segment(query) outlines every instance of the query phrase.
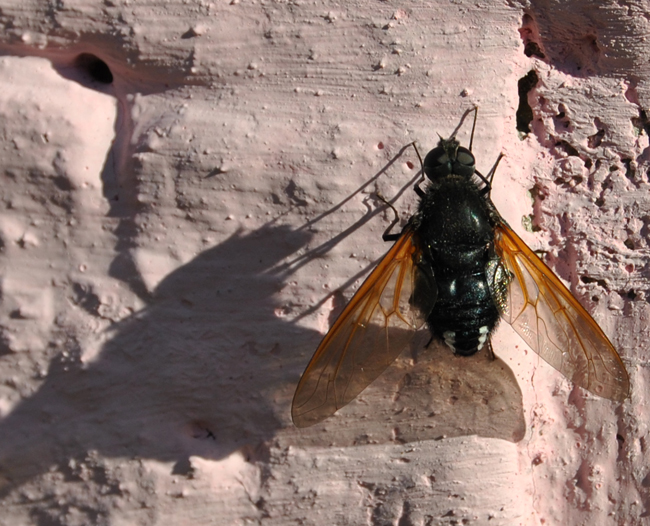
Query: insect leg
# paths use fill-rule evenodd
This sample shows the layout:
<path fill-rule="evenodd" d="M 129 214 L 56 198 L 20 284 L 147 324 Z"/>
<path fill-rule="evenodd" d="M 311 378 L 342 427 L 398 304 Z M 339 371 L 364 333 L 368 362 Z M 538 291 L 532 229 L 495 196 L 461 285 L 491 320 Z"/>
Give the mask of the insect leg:
<path fill-rule="evenodd" d="M 495 173 L 500 160 L 504 157 L 504 153 L 500 153 L 498 157 L 493 166 L 488 173 L 487 176 L 483 176 L 480 172 L 476 170 L 475 173 L 479 178 L 485 185 L 485 187 L 481 189 L 481 195 L 490 194 L 492 188 L 492 184 Z"/>
<path fill-rule="evenodd" d="M 489 180 L 489 184 L 491 185 L 497 168 L 500 161 L 504 156 L 504 154 L 500 153 L 498 157 L 490 171 L 488 172 L 487 179 Z"/>
<path fill-rule="evenodd" d="M 377 198 L 383 202 L 393 210 L 395 216 L 393 220 L 386 229 L 382 235 L 382 239 L 387 242 L 390 241 L 396 241 L 400 237 L 401 233 L 391 233 L 391 231 L 394 227 L 399 221 L 399 215 L 396 209 L 381 193 L 377 192 L 376 194 Z"/>
<path fill-rule="evenodd" d="M 413 147 L 418 157 L 421 167 L 421 175 L 414 185 L 414 190 L 421 199 L 425 194 L 424 190 L 419 186 L 425 179 L 425 175 L 423 161 L 420 153 L 418 149 L 415 140 L 408 145 Z"/>
<path fill-rule="evenodd" d="M 393 210 L 395 217 L 386 229 L 382 236 L 384 241 L 395 241 L 400 238 L 401 233 L 391 233 L 391 231 L 399 221 L 399 215 L 396 209 L 381 193 L 377 192 L 376 196 L 383 202 Z M 419 197 L 423 197 L 425 193 L 419 185 L 425 180 L 423 161 L 415 141 L 413 141 L 404 147 L 401 152 L 403 152 L 409 145 L 413 147 L 418 157 L 421 166 L 420 177 L 414 185 L 414 190 Z"/>
<path fill-rule="evenodd" d="M 470 138 L 469 147 L 469 149 L 471 153 L 472 149 L 474 135 L 477 119 L 478 110 L 478 105 L 473 108 L 474 114 L 475 112 L 474 119 Z M 470 109 L 467 114 L 469 114 L 469 111 L 473 111 L 471 110 Z"/>
<path fill-rule="evenodd" d="M 448 140 L 455 138 L 457 133 L 459 131 L 468 115 L 472 112 L 476 113 L 475 114 L 472 128 L 468 150 L 472 151 L 472 147 L 475 129 L 477 120 L 478 106 L 474 106 L 474 107 L 465 111 L 461 118 L 459 123 L 450 136 Z M 443 138 L 439 136 L 441 140 Z"/>
<path fill-rule="evenodd" d="M 491 340 L 488 336 L 487 343 L 487 350 L 488 356 L 491 360 L 495 360 L 496 359 L 491 342 Z"/>

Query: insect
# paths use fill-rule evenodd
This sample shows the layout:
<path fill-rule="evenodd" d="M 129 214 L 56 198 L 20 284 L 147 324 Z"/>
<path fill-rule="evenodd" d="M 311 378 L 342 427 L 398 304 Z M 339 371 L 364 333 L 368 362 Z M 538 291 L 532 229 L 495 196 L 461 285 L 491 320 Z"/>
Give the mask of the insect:
<path fill-rule="evenodd" d="M 292 403 L 292 418 L 296 427 L 306 427 L 322 421 L 350 402 L 389 366 L 425 324 L 433 337 L 442 340 L 458 355 L 471 356 L 487 345 L 491 354 L 490 338 L 500 318 L 508 322 L 532 349 L 575 384 L 601 397 L 620 402 L 628 396 L 629 384 L 627 372 L 615 349 L 599 326 L 555 275 L 506 223 L 490 200 L 491 184 L 501 155 L 486 177 L 477 170 L 471 150 L 478 108 L 467 110 L 449 139 L 441 139 L 423 160 L 413 143 L 422 166 L 422 175 L 413 187 L 420 199 L 417 211 L 398 235 L 390 232 L 398 221 L 398 214 L 382 236 L 385 241 L 396 242 L 360 287 L 323 339 L 299 381 Z M 455 137 L 464 120 L 473 110 L 474 119 L 469 148 L 462 147 Z M 428 185 L 421 188 L 426 176 Z"/>

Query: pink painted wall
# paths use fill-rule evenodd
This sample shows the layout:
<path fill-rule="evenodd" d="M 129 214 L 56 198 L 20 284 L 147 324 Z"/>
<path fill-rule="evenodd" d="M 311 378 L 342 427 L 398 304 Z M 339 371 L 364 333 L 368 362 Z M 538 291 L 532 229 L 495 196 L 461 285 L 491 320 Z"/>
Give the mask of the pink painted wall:
<path fill-rule="evenodd" d="M 248 2 L 64 2 L 53 4 L 0 0 L 0 373 L 0 491 L 2 524 L 278 524 L 362 524 L 637 525 L 650 514 L 648 451 L 648 219 L 650 212 L 648 177 L 648 3 L 538 2 Z M 480 106 L 474 149 L 479 169 L 487 171 L 501 151 L 506 154 L 496 176 L 493 199 L 507 220 L 565 281 L 617 346 L 632 380 L 631 398 L 622 405 L 600 399 L 574 386 L 536 356 L 508 326 L 501 326 L 493 341 L 499 360 L 454 358 L 443 346 L 405 355 L 355 401 L 324 423 L 304 430 L 293 429 L 288 410 L 298 378 L 331 322 L 386 247 L 380 236 L 391 218 L 372 196 L 403 194 L 397 205 L 406 219 L 417 203 L 409 184 L 418 169 L 412 150 L 395 159 L 404 145 L 416 139 L 425 151 L 453 130 L 464 109 Z M 531 134 L 517 132 L 518 81 L 534 69 L 540 81 L 523 98 L 532 108 Z M 81 52 L 101 58 L 112 71 L 113 83 L 98 82 Z"/>

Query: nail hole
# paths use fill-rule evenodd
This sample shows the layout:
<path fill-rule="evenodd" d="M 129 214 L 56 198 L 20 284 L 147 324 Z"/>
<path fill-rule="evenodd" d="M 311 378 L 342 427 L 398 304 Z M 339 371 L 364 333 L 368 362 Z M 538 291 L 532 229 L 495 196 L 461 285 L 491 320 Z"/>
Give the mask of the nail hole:
<path fill-rule="evenodd" d="M 102 84 L 111 84 L 113 81 L 113 75 L 110 69 L 106 63 L 95 55 L 88 53 L 82 53 L 77 57 L 75 62 L 77 67 L 83 70 L 95 81 Z"/>

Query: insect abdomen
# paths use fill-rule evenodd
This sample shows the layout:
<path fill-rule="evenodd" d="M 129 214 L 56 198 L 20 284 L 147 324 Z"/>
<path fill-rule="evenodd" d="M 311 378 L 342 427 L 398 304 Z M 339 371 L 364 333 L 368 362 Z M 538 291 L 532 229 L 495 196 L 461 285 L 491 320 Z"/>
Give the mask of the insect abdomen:
<path fill-rule="evenodd" d="M 443 275 L 439 273 L 436 280 L 438 288 L 438 299 L 427 321 L 432 332 L 443 340 L 456 353 L 462 355 L 472 355 L 481 349 L 499 320 L 499 313 L 489 291 L 483 270 L 469 274 L 451 275 Z"/>
<path fill-rule="evenodd" d="M 479 190 L 471 181 L 451 177 L 429 186 L 420 206 L 420 231 L 427 246 L 424 255 L 430 265 L 438 291 L 437 300 L 427 319 L 431 332 L 445 341 L 457 354 L 472 355 L 482 348 L 497 323 L 500 315 L 487 284 L 486 269 L 489 260 L 493 257 L 494 229 L 485 199 L 479 194 Z"/>

